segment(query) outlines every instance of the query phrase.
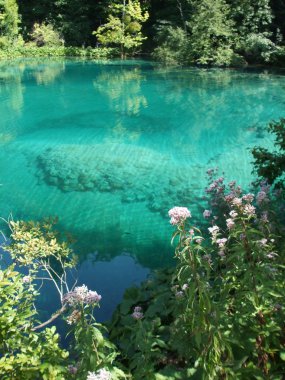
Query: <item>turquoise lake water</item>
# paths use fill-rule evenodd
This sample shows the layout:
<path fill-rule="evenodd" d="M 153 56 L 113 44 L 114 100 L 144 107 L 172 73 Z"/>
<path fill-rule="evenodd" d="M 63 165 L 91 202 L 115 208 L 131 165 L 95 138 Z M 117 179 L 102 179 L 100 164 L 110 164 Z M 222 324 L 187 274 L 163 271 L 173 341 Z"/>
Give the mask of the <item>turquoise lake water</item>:
<path fill-rule="evenodd" d="M 256 145 L 271 146 L 271 140 L 263 128 L 270 120 L 284 117 L 285 95 L 285 76 L 264 71 L 255 72 L 215 69 L 166 69 L 145 61 L 113 61 L 97 63 L 87 61 L 35 60 L 0 62 L 0 195 L 1 215 L 6 219 L 11 212 L 15 219 L 41 219 L 48 216 L 59 216 L 59 228 L 70 232 L 77 241 L 74 247 L 80 258 L 79 278 L 81 282 L 100 292 L 106 300 L 101 313 L 108 316 L 125 288 L 144 279 L 151 269 L 171 262 L 173 253 L 169 243 L 172 230 L 167 217 L 168 209 L 174 206 L 187 206 L 192 212 L 194 221 L 198 223 L 202 212 L 206 169 L 218 166 L 229 180 L 235 179 L 245 187 L 251 182 L 251 156 L 248 148 Z"/>

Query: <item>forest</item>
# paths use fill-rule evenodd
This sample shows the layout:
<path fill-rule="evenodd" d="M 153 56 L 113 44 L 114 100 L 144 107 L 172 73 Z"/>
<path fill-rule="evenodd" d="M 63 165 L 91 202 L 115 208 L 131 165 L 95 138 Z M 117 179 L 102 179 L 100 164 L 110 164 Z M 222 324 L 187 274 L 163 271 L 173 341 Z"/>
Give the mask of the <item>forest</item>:
<path fill-rule="evenodd" d="M 106 0 L 98 1 L 84 0 L 79 2 L 72 0 L 44 0 L 40 2 L 33 0 L 28 2 L 21 0 L 0 0 L 0 55 L 12 55 L 16 52 L 25 55 L 61 55 L 83 55 L 82 50 L 97 48 L 101 48 L 103 54 L 125 57 L 140 54 L 168 64 L 190 65 L 243 66 L 247 64 L 258 64 L 280 66 L 284 64 L 285 51 L 283 42 L 285 34 L 285 0 L 135 0 Z M 40 53 L 36 48 L 46 48 L 45 53 Z M 71 47 L 78 49 L 67 50 Z"/>

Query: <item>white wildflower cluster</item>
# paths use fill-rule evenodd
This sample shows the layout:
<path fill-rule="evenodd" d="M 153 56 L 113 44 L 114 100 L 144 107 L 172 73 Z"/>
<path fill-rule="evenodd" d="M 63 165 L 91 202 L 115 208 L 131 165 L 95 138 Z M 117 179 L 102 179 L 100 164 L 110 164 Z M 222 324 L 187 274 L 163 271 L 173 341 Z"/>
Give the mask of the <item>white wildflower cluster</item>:
<path fill-rule="evenodd" d="M 175 207 L 171 209 L 170 209 L 168 213 L 169 217 L 171 218 L 170 223 L 173 225 L 177 225 L 184 221 L 188 218 L 191 217 L 191 212 L 185 207 Z"/>
<path fill-rule="evenodd" d="M 227 238 L 220 238 L 222 239 L 217 239 L 216 243 L 217 243 L 220 249 L 223 249 L 224 248 L 227 241 Z"/>
<path fill-rule="evenodd" d="M 243 200 L 249 203 L 251 203 L 254 199 L 255 195 L 254 197 L 254 194 L 250 193 L 247 194 L 242 197 Z"/>
<path fill-rule="evenodd" d="M 249 204 L 246 204 L 244 207 L 243 212 L 245 215 L 250 216 L 254 216 L 255 214 L 255 207 Z"/>
<path fill-rule="evenodd" d="M 95 372 L 89 372 L 86 380 L 111 380 L 112 378 L 110 371 L 109 371 L 105 369 L 100 369 L 99 371 Z"/>
<path fill-rule="evenodd" d="M 212 242 L 216 242 L 217 238 L 217 234 L 219 233 L 219 227 L 217 225 L 213 225 L 215 226 L 208 228 L 209 231 L 212 236 Z"/>
<path fill-rule="evenodd" d="M 95 291 L 88 290 L 88 288 L 85 284 L 80 287 L 76 287 L 73 291 L 68 293 L 64 295 L 63 299 L 63 303 L 67 303 L 70 305 L 75 305 L 79 303 L 84 303 L 89 305 L 99 303 L 102 297 Z"/>

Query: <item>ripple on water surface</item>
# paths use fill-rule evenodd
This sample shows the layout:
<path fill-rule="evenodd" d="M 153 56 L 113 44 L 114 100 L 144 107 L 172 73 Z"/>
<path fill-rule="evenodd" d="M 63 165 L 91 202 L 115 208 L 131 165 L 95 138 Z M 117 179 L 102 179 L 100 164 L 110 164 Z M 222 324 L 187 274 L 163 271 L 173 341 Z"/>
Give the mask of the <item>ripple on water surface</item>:
<path fill-rule="evenodd" d="M 263 128 L 270 120 L 282 117 L 285 101 L 285 77 L 264 71 L 258 72 L 212 69 L 165 69 L 148 62 L 139 61 L 94 63 L 95 62 L 55 60 L 47 61 L 26 60 L 0 64 L 0 180 L 1 215 L 5 217 L 12 211 L 14 218 L 37 219 L 55 215 L 59 217 L 60 228 L 70 231 L 77 240 L 75 247 L 81 258 L 80 279 L 88 281 L 88 285 L 104 290 L 112 301 L 104 306 L 107 317 L 114 297 L 120 298 L 122 289 L 146 276 L 149 268 L 155 268 L 170 262 L 173 254 L 169 243 L 171 231 L 167 218 L 167 210 L 175 205 L 188 206 L 198 221 L 203 210 L 203 193 L 205 185 L 205 171 L 210 167 L 219 167 L 229 180 L 236 179 L 245 187 L 251 180 L 250 153 L 247 148 L 257 145 L 270 146 L 272 143 Z M 115 274 L 116 281 L 109 288 L 103 285 L 104 277 L 98 273 Z M 95 262 L 87 258 L 89 253 L 97 253 Z M 94 268 L 94 280 L 89 269 Z M 128 260 L 123 252 L 128 252 Z"/>

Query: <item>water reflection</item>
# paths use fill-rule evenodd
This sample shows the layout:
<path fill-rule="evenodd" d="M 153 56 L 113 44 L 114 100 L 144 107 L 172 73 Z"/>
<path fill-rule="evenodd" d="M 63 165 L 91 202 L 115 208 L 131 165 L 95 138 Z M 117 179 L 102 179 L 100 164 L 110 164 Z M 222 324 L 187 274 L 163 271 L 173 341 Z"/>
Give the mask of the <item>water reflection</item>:
<path fill-rule="evenodd" d="M 111 260 L 127 251 L 144 266 L 152 268 L 171 262 L 173 254 L 169 242 L 171 231 L 167 218 L 167 210 L 176 205 L 189 206 L 198 223 L 201 216 L 206 169 L 210 166 L 218 166 L 228 174 L 229 179 L 236 179 L 244 185 L 250 182 L 250 154 L 247 148 L 258 143 L 271 144 L 263 129 L 267 122 L 282 115 L 285 101 L 285 82 L 283 77 L 272 75 L 268 72 L 248 74 L 241 71 L 184 69 L 162 69 L 147 63 L 109 62 L 103 65 L 90 62 L 56 61 L 49 62 L 28 60 L 14 65 L 3 65 L 0 89 L 1 134 L 0 174 L 3 185 L 0 189 L 0 199 L 5 216 L 12 211 L 15 218 L 36 219 L 58 215 L 63 230 L 70 231 L 77 240 L 75 247 L 83 262 L 90 252 L 96 252 L 97 261 Z"/>
<path fill-rule="evenodd" d="M 61 75 L 62 75 L 65 70 L 65 63 L 64 61 L 62 62 L 58 62 L 46 65 L 42 65 L 44 66 L 39 68 L 36 64 L 33 67 L 33 75 L 38 85 L 42 85 L 40 84 L 46 85 L 54 83 L 57 78 Z"/>
<path fill-rule="evenodd" d="M 44 64 L 42 59 L 38 60 L 34 59 L 32 60 L 26 59 L 9 62 L 4 61 L 0 62 L 0 112 L 1 116 L 0 131 L 0 144 L 4 145 L 16 139 L 17 135 L 21 134 L 25 130 L 26 124 L 21 122 L 22 115 L 25 105 L 25 98 L 24 96 L 27 84 L 29 86 L 32 79 L 37 85 L 50 85 L 65 71 L 65 61 L 45 62 Z"/>
<path fill-rule="evenodd" d="M 93 82 L 95 90 L 107 98 L 109 109 L 115 116 L 115 120 L 112 126 L 111 132 L 112 136 L 108 136 L 108 140 L 111 140 L 113 136 L 116 139 L 127 139 L 134 141 L 140 138 L 140 131 L 133 130 L 129 130 L 128 125 L 125 125 L 126 117 L 140 116 L 142 110 L 148 106 L 148 101 L 142 90 L 142 85 L 147 79 L 141 68 L 137 67 L 129 69 L 124 68 L 114 69 L 100 73 Z"/>

